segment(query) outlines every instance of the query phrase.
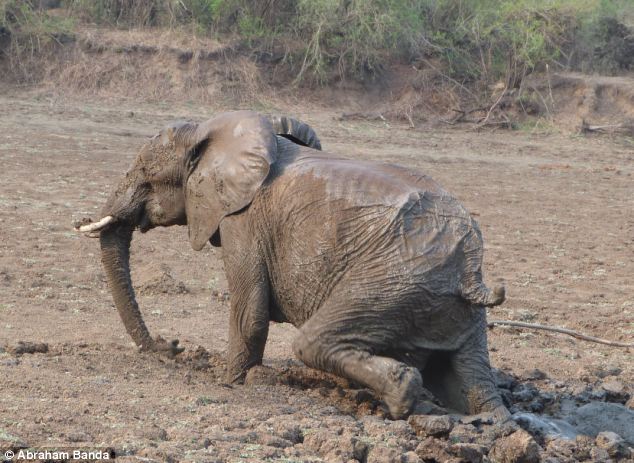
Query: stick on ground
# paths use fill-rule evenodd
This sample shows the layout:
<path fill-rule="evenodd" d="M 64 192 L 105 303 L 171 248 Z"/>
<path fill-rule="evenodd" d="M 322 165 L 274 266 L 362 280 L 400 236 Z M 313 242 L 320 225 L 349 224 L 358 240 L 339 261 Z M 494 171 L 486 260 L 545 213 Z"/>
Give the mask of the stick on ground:
<path fill-rule="evenodd" d="M 634 348 L 634 343 L 624 343 L 616 341 L 612 341 L 599 338 L 583 334 L 576 331 L 564 328 L 530 323 L 502 320 L 489 320 L 487 325 L 491 328 L 495 326 L 506 326 L 539 330 L 561 333 L 580 339 L 591 342 L 617 347 Z"/>

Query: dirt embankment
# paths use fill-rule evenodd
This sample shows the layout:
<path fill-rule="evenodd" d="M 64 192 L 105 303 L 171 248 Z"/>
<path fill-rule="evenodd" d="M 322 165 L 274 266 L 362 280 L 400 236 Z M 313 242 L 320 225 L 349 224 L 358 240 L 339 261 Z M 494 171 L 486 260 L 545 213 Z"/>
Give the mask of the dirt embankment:
<path fill-rule="evenodd" d="M 61 94 L 113 100 L 129 99 L 169 104 L 176 102 L 267 108 L 312 106 L 341 112 L 342 119 L 373 120 L 402 120 L 414 127 L 426 122 L 445 124 L 465 123 L 481 128 L 515 127 L 533 124 L 573 132 L 634 134 L 634 76 L 611 77 L 549 72 L 529 75 L 518 88 L 508 89 L 501 83 L 484 92 L 471 89 L 448 77 L 432 63 L 409 65 L 394 65 L 386 69 L 382 77 L 366 82 L 340 81 L 326 87 L 298 85 L 289 69 L 285 49 L 256 51 L 240 42 L 226 43 L 167 30 L 135 30 L 129 31 L 84 27 L 73 37 L 66 37 L 54 46 L 26 61 L 14 62 L 6 57 L 0 63 L 3 85 L 13 86 L 20 81 Z"/>

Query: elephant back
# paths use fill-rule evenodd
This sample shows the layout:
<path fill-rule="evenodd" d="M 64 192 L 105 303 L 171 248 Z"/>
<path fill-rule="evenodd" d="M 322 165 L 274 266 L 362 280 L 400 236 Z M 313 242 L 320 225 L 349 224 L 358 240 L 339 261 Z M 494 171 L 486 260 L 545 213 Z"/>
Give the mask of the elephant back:
<path fill-rule="evenodd" d="M 271 115 L 268 118 L 272 125 L 276 134 L 292 141 L 297 144 L 319 150 L 322 149 L 320 141 L 315 131 L 307 124 L 296 119 L 287 116 Z"/>

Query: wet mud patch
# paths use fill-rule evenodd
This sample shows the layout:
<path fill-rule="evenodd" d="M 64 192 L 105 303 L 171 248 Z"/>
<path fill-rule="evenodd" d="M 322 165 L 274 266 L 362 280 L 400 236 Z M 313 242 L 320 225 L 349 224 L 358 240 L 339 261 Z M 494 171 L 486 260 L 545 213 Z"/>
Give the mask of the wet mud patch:
<path fill-rule="evenodd" d="M 282 367 L 257 366 L 250 369 L 245 378 L 245 386 L 285 386 L 317 398 L 322 401 L 337 409 L 340 413 L 357 417 L 373 414 L 383 417 L 388 417 L 387 409 L 371 390 L 362 387 L 346 379 L 324 372 L 306 367 L 302 365 L 287 365 Z"/>

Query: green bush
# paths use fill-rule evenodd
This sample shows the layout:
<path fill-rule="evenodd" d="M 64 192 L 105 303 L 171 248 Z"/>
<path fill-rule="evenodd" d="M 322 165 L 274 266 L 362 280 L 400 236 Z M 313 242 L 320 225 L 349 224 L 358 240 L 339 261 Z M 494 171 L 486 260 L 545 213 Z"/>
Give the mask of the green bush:
<path fill-rule="evenodd" d="M 71 19 L 117 27 L 186 27 L 198 34 L 215 35 L 241 39 L 250 47 L 272 47 L 285 50 L 285 62 L 297 76 L 296 81 L 328 82 L 334 79 L 363 79 L 376 76 L 393 62 L 425 62 L 438 68 L 445 76 L 464 84 L 485 86 L 501 80 L 507 88 L 517 87 L 526 75 L 549 64 L 558 69 L 572 69 L 613 73 L 634 68 L 634 1 L 626 0 L 61 0 Z M 70 23 L 65 24 L 32 6 L 41 0 L 0 0 L 0 40 L 3 34 L 21 38 L 23 46 L 35 51 L 41 40 L 54 37 L 56 31 L 68 29 Z"/>
<path fill-rule="evenodd" d="M 608 70 L 608 62 L 612 63 L 611 71 L 626 69 L 624 56 L 628 50 L 624 45 L 619 56 L 607 52 L 614 49 L 613 41 L 616 35 L 614 29 L 607 34 L 605 25 L 617 23 L 627 30 L 619 19 L 634 15 L 634 2 L 627 0 L 426 0 L 426 24 L 427 36 L 431 45 L 437 49 L 431 53 L 443 58 L 450 75 L 463 81 L 479 81 L 485 83 L 502 80 L 508 88 L 517 87 L 524 76 L 536 69 L 551 64 L 558 68 L 579 68 L 582 62 L 585 70 Z M 599 57 L 598 50 L 605 50 L 603 62 Z M 623 41 L 626 34 L 621 31 Z"/>
<path fill-rule="evenodd" d="M 424 34 L 422 2 L 411 0 L 297 0 L 297 16 L 294 33 L 301 42 L 307 44 L 304 50 L 298 76 L 300 80 L 307 72 L 320 81 L 327 80 L 328 72 L 333 69 L 338 70 L 339 77 L 358 76 L 380 72 L 386 64 L 397 59 L 407 59 L 419 49 Z"/>
<path fill-rule="evenodd" d="M 28 66 L 42 50 L 52 44 L 58 44 L 68 40 L 72 34 L 72 20 L 64 18 L 51 17 L 38 10 L 39 3 L 35 4 L 25 0 L 0 0 L 0 57 L 7 59 L 11 62 L 10 69 L 14 72 L 21 73 L 28 77 L 29 73 Z"/>

